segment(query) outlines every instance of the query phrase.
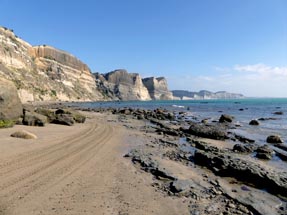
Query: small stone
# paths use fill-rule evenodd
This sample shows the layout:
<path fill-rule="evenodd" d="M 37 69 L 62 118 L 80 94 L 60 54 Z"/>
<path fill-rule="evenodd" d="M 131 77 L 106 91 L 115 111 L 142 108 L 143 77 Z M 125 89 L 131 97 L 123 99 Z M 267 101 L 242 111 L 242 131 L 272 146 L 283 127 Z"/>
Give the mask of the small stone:
<path fill-rule="evenodd" d="M 258 126 L 259 125 L 259 121 L 257 120 L 252 120 L 249 122 L 249 126 L 250 125 Z"/>
<path fill-rule="evenodd" d="M 224 114 L 222 115 L 221 116 L 219 120 L 220 123 L 222 123 L 226 122 L 231 123 L 232 122 L 234 117 L 229 115 Z"/>
<path fill-rule="evenodd" d="M 228 207 L 231 208 L 235 209 L 236 207 L 236 205 L 232 203 L 230 203 L 229 202 Z"/>
<path fill-rule="evenodd" d="M 24 130 L 20 131 L 17 131 L 11 134 L 10 136 L 12 137 L 26 139 L 37 139 L 37 136 L 36 135 Z"/>
<path fill-rule="evenodd" d="M 279 135 L 272 135 L 268 136 L 266 140 L 268 144 L 269 143 L 283 143 L 283 141 Z"/>
<path fill-rule="evenodd" d="M 283 115 L 283 112 L 281 111 L 277 111 L 272 114 L 276 115 Z"/>

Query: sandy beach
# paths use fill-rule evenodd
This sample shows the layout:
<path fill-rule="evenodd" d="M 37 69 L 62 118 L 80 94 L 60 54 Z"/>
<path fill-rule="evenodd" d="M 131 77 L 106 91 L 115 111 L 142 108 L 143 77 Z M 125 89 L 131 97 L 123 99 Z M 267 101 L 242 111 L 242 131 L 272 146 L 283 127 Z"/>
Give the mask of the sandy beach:
<path fill-rule="evenodd" d="M 12 128 L 0 130 L 0 151 L 1 155 L 0 166 L 0 181 L 1 193 L 0 202 L 1 214 L 110 214 L 188 214 L 187 207 L 182 199 L 174 199 L 158 193 L 150 186 L 152 179 L 151 175 L 140 174 L 128 159 L 124 159 L 123 155 L 131 142 L 128 132 L 114 123 L 107 123 L 108 119 L 103 114 L 89 114 L 88 122 L 70 127 L 49 124 L 45 127 L 30 127 L 17 125 Z M 27 140 L 9 137 L 14 131 L 24 129 L 37 135 L 39 139 Z"/>
<path fill-rule="evenodd" d="M 19 214 L 29 215 L 34 214 L 113 214 L 117 215 L 138 214 L 171 214 L 195 215 L 204 214 L 226 215 L 230 214 L 267 215 L 286 215 L 286 201 L 280 198 L 285 196 L 281 191 L 286 188 L 284 170 L 280 173 L 272 163 L 252 157 L 245 153 L 234 152 L 234 143 L 228 141 L 197 137 L 186 133 L 187 137 L 181 138 L 183 134 L 178 125 L 174 125 L 168 121 L 151 119 L 147 120 L 136 115 L 145 112 L 141 110 L 122 109 L 118 110 L 109 110 L 93 110 L 80 112 L 87 117 L 85 123 L 78 123 L 71 126 L 48 124 L 43 127 L 16 125 L 14 127 L 0 130 L 0 214 L 6 215 Z M 9 137 L 12 133 L 20 130 L 24 130 L 36 135 L 37 139 L 24 139 Z M 169 112 L 158 111 L 157 117 L 170 116 Z M 225 169 L 229 169 L 223 176 L 220 171 Z M 268 188 L 266 193 L 264 185 Z M 268 178 L 268 183 L 264 184 Z"/>

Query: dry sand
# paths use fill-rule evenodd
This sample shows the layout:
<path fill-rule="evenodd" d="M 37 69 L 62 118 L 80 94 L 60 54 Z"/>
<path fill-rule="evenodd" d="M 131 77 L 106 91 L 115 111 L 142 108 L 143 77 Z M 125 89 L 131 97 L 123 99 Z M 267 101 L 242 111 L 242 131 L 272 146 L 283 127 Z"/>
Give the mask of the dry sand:
<path fill-rule="evenodd" d="M 124 151 L 133 137 L 128 130 L 118 126 L 114 123 L 107 123 L 106 115 L 96 114 L 89 114 L 89 118 L 85 124 L 80 124 L 70 127 L 50 124 L 45 127 L 36 127 L 16 126 L 12 128 L 0 130 L 0 214 L 10 215 L 57 214 L 72 214 L 76 215 L 87 214 L 113 214 L 117 215 L 132 214 L 146 215 L 151 214 L 189 214 L 187 204 L 183 199 L 173 198 L 156 191 L 151 185 L 153 180 L 150 175 L 140 173 L 128 159 L 123 158 Z M 10 137 L 11 133 L 23 129 L 35 134 L 39 138 L 34 140 L 26 140 Z"/>

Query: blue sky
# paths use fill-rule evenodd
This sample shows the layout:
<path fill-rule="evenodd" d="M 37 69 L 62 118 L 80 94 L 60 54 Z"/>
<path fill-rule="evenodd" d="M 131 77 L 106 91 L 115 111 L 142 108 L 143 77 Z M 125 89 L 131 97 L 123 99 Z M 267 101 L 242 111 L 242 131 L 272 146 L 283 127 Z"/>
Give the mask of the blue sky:
<path fill-rule="evenodd" d="M 287 97 L 287 0 L 120 0 L 83 0 L 79 1 L 51 0 L 47 1 L 39 0 L 22 1 L 18 0 L 0 0 L 0 25 L 13 29 L 16 34 L 33 45 L 45 44 L 53 46 L 71 53 L 90 66 L 93 72 L 105 73 L 118 68 L 124 68 L 131 72 L 139 72 L 143 77 L 150 76 L 166 76 L 171 89 L 183 89 L 196 91 L 202 89 L 214 91 L 224 90 L 242 93 L 248 96 L 266 96 Z"/>

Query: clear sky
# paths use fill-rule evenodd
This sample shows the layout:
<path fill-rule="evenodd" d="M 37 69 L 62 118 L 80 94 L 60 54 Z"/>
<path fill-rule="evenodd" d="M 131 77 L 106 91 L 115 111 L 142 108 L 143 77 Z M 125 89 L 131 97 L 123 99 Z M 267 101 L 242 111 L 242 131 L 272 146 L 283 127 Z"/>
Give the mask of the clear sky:
<path fill-rule="evenodd" d="M 151 76 L 163 76 L 167 77 L 170 89 L 182 89 L 196 91 L 203 89 L 214 91 L 225 90 L 232 92 L 242 93 L 248 96 L 264 96 L 287 97 L 287 0 L 80 0 L 30 0 L 26 1 L 18 0 L 0 0 L 0 25 L 13 29 L 16 34 L 33 45 L 47 44 L 69 52 L 76 56 L 88 65 L 93 72 L 105 73 L 120 68 L 139 73 L 144 77 Z"/>

